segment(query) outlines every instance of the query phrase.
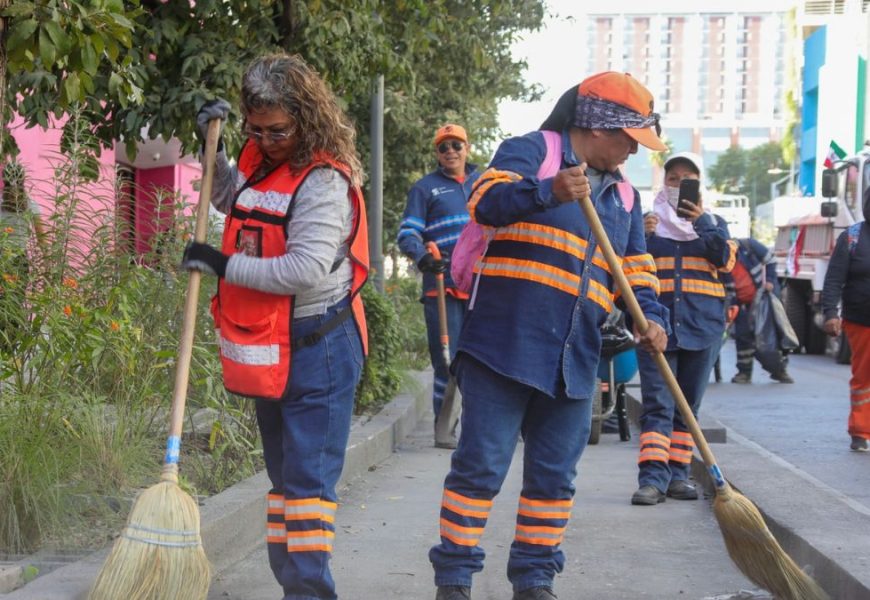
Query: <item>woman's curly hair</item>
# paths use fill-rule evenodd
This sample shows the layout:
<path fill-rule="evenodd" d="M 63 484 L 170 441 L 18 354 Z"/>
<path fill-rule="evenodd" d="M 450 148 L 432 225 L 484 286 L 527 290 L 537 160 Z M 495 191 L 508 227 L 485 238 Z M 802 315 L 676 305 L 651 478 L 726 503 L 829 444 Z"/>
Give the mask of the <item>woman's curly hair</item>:
<path fill-rule="evenodd" d="M 334 95 L 321 78 L 300 56 L 277 52 L 254 60 L 243 75 L 241 98 L 241 112 L 245 117 L 252 112 L 265 109 L 278 108 L 289 114 L 295 121 L 294 139 L 295 143 L 294 153 L 289 162 L 292 169 L 301 170 L 312 162 L 318 153 L 324 152 L 350 168 L 353 184 L 360 185 L 362 178 L 362 168 L 355 146 L 356 132 L 350 120 L 340 107 Z"/>

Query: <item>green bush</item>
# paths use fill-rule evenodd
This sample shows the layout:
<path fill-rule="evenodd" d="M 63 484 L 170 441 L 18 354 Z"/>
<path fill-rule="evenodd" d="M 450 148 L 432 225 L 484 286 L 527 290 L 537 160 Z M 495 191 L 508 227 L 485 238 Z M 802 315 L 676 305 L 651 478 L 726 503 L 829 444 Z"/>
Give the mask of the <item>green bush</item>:
<path fill-rule="evenodd" d="M 389 299 L 375 290 L 370 282 L 363 287 L 362 294 L 365 310 L 369 342 L 368 355 L 364 365 L 362 378 L 357 389 L 355 410 L 359 414 L 375 412 L 396 394 L 402 381 L 402 369 L 397 359 L 401 350 L 401 337 L 398 317 L 395 309 Z"/>

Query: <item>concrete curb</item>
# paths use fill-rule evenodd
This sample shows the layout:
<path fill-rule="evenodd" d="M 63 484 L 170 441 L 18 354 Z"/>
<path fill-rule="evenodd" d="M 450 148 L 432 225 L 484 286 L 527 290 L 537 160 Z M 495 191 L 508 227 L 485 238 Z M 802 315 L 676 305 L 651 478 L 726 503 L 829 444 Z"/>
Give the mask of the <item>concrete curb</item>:
<path fill-rule="evenodd" d="M 204 501 L 200 508 L 201 533 L 204 547 L 215 572 L 219 572 L 243 557 L 265 539 L 265 493 L 271 487 L 265 472 L 261 472 Z M 364 422 L 355 422 L 351 429 L 343 472 L 339 486 L 367 472 L 369 468 L 387 459 L 400 442 L 415 428 L 417 422 L 429 407 L 431 394 L 431 371 L 412 374 L 414 391 L 398 395 L 376 415 Z M 110 549 L 105 548 L 79 561 L 63 566 L 0 598 L 11 600 L 84 600 Z"/>

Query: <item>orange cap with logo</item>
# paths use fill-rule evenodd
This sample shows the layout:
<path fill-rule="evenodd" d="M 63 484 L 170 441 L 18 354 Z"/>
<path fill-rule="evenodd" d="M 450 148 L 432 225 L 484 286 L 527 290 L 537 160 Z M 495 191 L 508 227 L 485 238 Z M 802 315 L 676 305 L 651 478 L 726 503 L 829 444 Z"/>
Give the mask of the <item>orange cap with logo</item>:
<path fill-rule="evenodd" d="M 452 138 L 457 139 L 465 143 L 468 143 L 466 131 L 462 126 L 454 124 L 445 124 L 436 131 L 433 144 L 437 146 L 443 140 Z"/>
<path fill-rule="evenodd" d="M 609 71 L 591 76 L 579 84 L 578 95 L 601 99 L 620 105 L 636 112 L 643 117 L 649 117 L 653 115 L 654 100 L 652 94 L 639 82 L 629 74 Z M 668 147 L 664 144 L 654 129 L 648 127 L 636 128 L 622 127 L 623 131 L 639 143 L 655 151 L 667 151 Z"/>

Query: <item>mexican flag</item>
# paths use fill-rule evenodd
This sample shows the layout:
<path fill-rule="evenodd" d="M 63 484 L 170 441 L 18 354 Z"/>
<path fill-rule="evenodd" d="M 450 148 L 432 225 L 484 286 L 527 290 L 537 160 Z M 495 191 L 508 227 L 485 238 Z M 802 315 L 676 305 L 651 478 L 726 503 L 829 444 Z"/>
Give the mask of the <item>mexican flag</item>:
<path fill-rule="evenodd" d="M 799 271 L 799 259 L 802 253 L 806 234 L 806 226 L 800 226 L 797 230 L 792 229 L 791 233 L 792 241 L 788 252 L 786 264 L 786 275 L 792 277 L 797 275 Z"/>
<path fill-rule="evenodd" d="M 846 155 L 846 153 L 842 148 L 837 145 L 835 141 L 831 140 L 828 152 L 824 162 L 824 168 L 833 168 L 834 161 L 843 159 Z"/>

